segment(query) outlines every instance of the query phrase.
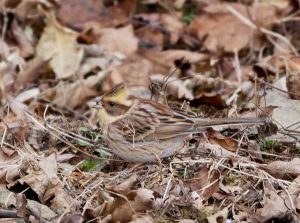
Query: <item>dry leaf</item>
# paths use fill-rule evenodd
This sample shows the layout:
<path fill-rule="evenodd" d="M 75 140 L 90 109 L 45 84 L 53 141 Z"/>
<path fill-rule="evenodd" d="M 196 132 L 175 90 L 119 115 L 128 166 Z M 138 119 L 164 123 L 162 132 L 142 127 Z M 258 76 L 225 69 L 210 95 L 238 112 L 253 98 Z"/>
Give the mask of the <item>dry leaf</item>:
<path fill-rule="evenodd" d="M 33 44 L 26 36 L 24 32 L 18 24 L 16 20 L 13 20 L 12 27 L 13 33 L 16 40 L 20 48 L 20 56 L 27 58 L 33 56 L 35 51 L 33 45 Z"/>
<path fill-rule="evenodd" d="M 130 62 L 126 62 L 114 68 L 110 74 L 110 76 L 118 76 L 122 77 L 124 83 L 128 86 L 142 86 L 148 89 L 149 85 L 149 76 L 152 70 L 152 66 L 150 62 L 148 60 L 137 57 L 138 58 L 132 58 Z"/>
<path fill-rule="evenodd" d="M 132 25 L 129 25 L 124 27 L 115 29 L 113 28 L 109 28 L 101 29 L 99 32 L 100 38 L 99 36 L 98 44 L 105 50 L 112 52 L 117 52 L 121 53 L 127 57 L 128 57 L 132 55 L 137 52 L 138 46 L 138 39 L 134 36 L 133 27 Z"/>
<path fill-rule="evenodd" d="M 290 161 L 274 161 L 270 163 L 266 166 L 266 170 L 271 174 L 276 177 L 280 178 L 289 177 L 294 177 L 300 175 L 300 158 L 295 158 Z"/>
<path fill-rule="evenodd" d="M 288 61 L 287 59 L 288 67 L 288 68 L 286 80 L 286 84 L 288 91 L 289 93 L 290 91 L 290 97 L 293 99 L 300 100 L 300 57 L 299 57 L 293 56 L 295 57 L 291 57 Z"/>
<path fill-rule="evenodd" d="M 184 25 L 178 18 L 173 15 L 167 14 L 162 14 L 161 17 L 161 21 L 166 31 L 170 33 L 170 42 L 171 44 L 175 44 L 179 39 L 183 32 L 184 26 Z"/>
<path fill-rule="evenodd" d="M 219 211 L 215 214 L 211 216 L 207 217 L 208 223 L 217 223 L 221 221 L 221 222 L 225 222 L 228 217 L 229 211 L 227 207 L 225 208 L 220 211 Z"/>
<path fill-rule="evenodd" d="M 56 20 L 53 12 L 44 12 L 46 16 L 46 26 L 36 48 L 36 57 L 41 57 L 44 61 L 48 61 L 55 74 L 57 79 L 64 79 L 68 78 L 73 77 L 78 69 L 80 64 L 83 57 L 83 48 L 77 44 L 76 40 L 78 36 L 77 33 L 67 28 L 60 25 Z"/>
<path fill-rule="evenodd" d="M 183 81 L 175 77 L 170 77 L 168 78 L 167 87 L 167 92 L 174 97 L 179 99 L 183 98 L 191 100 L 194 98 L 192 93 L 191 90 L 186 87 Z M 156 83 L 166 84 L 165 81 L 167 77 L 164 75 L 158 74 L 150 76 L 152 84 L 153 83 L 158 82 Z M 156 89 L 161 92 L 151 92 L 154 93 L 159 93 L 162 97 L 165 93 L 164 91 L 164 87 L 163 85 L 161 89 Z"/>
<path fill-rule="evenodd" d="M 288 94 L 275 89 L 269 88 L 263 93 L 265 93 L 265 97 L 261 98 L 260 103 L 261 105 L 268 106 L 276 106 L 279 108 L 274 109 L 272 118 L 273 118 L 275 122 L 279 124 L 280 126 L 287 127 L 292 126 L 291 130 L 295 129 L 297 129 L 299 125 L 295 125 L 300 118 L 300 110 L 299 101 L 290 99 Z M 286 86 L 286 78 L 284 77 L 280 79 L 273 86 L 284 91 L 287 91 Z M 295 137 L 299 137 L 296 134 Z"/>
<path fill-rule="evenodd" d="M 0 187 L 0 203 L 1 207 L 6 208 L 13 207 L 11 206 L 16 206 L 16 199 L 13 195 L 12 197 L 12 192 L 7 189 L 6 186 L 1 184 Z"/>
<path fill-rule="evenodd" d="M 217 144 L 228 150 L 232 152 L 236 152 L 236 151 L 238 147 L 238 142 L 231 138 L 226 137 L 224 136 L 220 133 L 212 129 L 208 129 L 206 135 L 210 142 Z"/>
<path fill-rule="evenodd" d="M 135 214 L 134 216 L 133 214 L 132 220 L 128 223 L 153 223 L 155 222 L 151 216 L 147 214 L 142 214 L 144 215 L 139 214 Z"/>
<path fill-rule="evenodd" d="M 203 60 L 207 59 L 207 55 L 195 52 L 193 52 L 185 50 L 167 50 L 165 51 L 160 52 L 150 51 L 145 51 L 141 54 L 145 57 L 151 62 L 153 63 L 153 72 L 156 73 L 168 74 L 174 71 L 175 69 L 174 64 L 175 60 L 181 60 L 188 61 L 192 64 L 197 63 Z"/>
<path fill-rule="evenodd" d="M 207 14 L 196 17 L 191 23 L 189 28 L 191 32 L 196 34 L 200 40 L 205 38 L 204 44 L 207 49 L 213 52 L 237 52 L 249 46 L 250 41 L 260 42 L 259 36 L 255 32 L 253 29 L 246 25 L 236 16 L 229 12 L 228 7 L 229 5 L 231 7 L 250 21 L 255 21 L 256 25 L 266 27 L 275 22 L 276 17 L 275 16 L 276 12 L 275 7 L 267 6 L 256 4 L 251 7 L 249 7 L 243 4 L 235 3 L 223 3 L 221 4 L 215 4 L 207 6 L 204 10 Z M 255 12 L 255 18 L 249 18 L 249 12 Z"/>
<path fill-rule="evenodd" d="M 126 195 L 131 189 L 134 184 L 134 182 L 135 184 L 137 180 L 137 176 L 138 175 L 134 174 L 130 176 L 127 180 L 116 186 L 108 185 L 106 185 L 106 189 L 114 192 L 120 194 L 124 194 Z"/>
<path fill-rule="evenodd" d="M 132 191 L 127 194 L 128 200 L 129 201 L 127 201 L 122 198 L 117 199 L 114 204 L 115 208 L 112 212 L 111 214 L 112 218 L 112 222 L 119 222 L 117 221 L 126 222 L 132 220 L 134 214 L 139 213 L 139 212 L 143 213 L 144 211 L 157 209 L 161 205 L 156 198 L 156 197 L 155 193 L 151 190 L 142 188 L 140 188 L 135 191 Z"/>
<path fill-rule="evenodd" d="M 220 172 L 213 170 L 211 171 L 206 167 L 205 166 L 200 169 L 200 171 L 196 172 L 193 178 L 189 180 L 185 181 L 190 185 L 190 187 L 193 192 L 197 192 L 201 198 L 205 200 L 209 199 L 213 194 L 219 191 Z"/>
<path fill-rule="evenodd" d="M 128 21 L 130 15 L 134 9 L 136 2 L 131 0 L 128 0 L 115 3 L 108 6 L 101 1 L 89 0 L 62 0 L 58 2 L 60 6 L 57 12 L 58 20 L 64 24 L 70 27 L 77 29 L 87 29 L 91 24 L 96 23 L 100 28 L 105 27 L 115 27 L 124 24 Z"/>
<path fill-rule="evenodd" d="M 135 33 L 137 37 L 139 40 L 139 47 L 142 48 L 149 49 L 157 51 L 161 51 L 163 48 L 163 46 L 164 36 L 160 30 L 157 30 L 157 29 L 150 26 L 145 26 L 147 27 L 143 27 L 135 31 Z"/>
<path fill-rule="evenodd" d="M 60 82 L 62 83 L 58 84 L 56 89 L 55 90 L 55 97 L 53 100 L 54 103 L 59 106 L 64 107 L 70 108 L 74 108 L 78 106 L 83 105 L 83 103 L 87 98 L 95 96 L 98 94 L 97 91 L 93 90 L 89 85 L 86 84 L 90 81 L 87 79 L 91 78 L 94 79 L 93 76 L 92 76 L 85 80 L 78 80 L 72 83 L 64 82 Z M 96 83 L 98 82 L 93 82 Z"/>
<path fill-rule="evenodd" d="M 281 196 L 279 196 L 273 186 L 269 183 L 266 184 L 264 191 L 263 208 L 258 209 L 256 213 L 262 216 L 266 221 L 269 219 L 280 216 L 284 214 L 288 211 L 288 207 L 286 206 L 285 202 Z"/>
<path fill-rule="evenodd" d="M 36 201 L 27 199 L 27 203 L 26 208 L 27 209 L 36 217 L 44 219 L 49 221 L 55 219 L 53 218 L 57 217 L 57 214 L 47 206 L 39 203 Z"/>

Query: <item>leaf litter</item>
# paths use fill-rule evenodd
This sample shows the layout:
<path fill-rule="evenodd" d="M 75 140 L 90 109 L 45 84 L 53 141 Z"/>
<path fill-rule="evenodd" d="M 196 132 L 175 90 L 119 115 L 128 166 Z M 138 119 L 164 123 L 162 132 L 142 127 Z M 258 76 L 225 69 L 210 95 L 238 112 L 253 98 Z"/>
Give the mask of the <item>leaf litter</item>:
<path fill-rule="evenodd" d="M 19 0 L 0 2 L 0 99 L 1 105 L 0 140 L 0 183 L 1 222 L 200 222 L 214 223 L 219 222 L 299 222 L 300 197 L 299 192 L 299 153 L 300 93 L 299 38 L 295 30 L 299 25 L 299 3 L 295 1 L 191 1 L 187 0 L 141 1 L 64 0 L 58 1 Z M 90 101 L 123 81 L 128 86 L 131 94 L 161 102 L 179 111 L 201 118 L 226 117 L 264 117 L 268 122 L 258 127 L 226 127 L 210 129 L 201 134 L 194 134 L 182 149 L 174 156 L 161 160 L 161 167 L 156 163 L 134 165 L 124 162 L 112 154 L 104 140 Z"/>

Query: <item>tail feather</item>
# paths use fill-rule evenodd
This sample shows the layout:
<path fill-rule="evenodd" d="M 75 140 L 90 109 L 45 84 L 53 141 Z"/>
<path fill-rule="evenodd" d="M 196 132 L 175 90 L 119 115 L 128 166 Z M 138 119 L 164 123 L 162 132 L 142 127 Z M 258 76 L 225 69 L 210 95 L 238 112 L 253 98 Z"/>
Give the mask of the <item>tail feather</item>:
<path fill-rule="evenodd" d="M 257 125 L 261 124 L 265 122 L 265 119 L 261 118 L 227 118 L 221 119 L 223 118 L 211 119 L 197 119 L 197 118 L 193 120 L 195 124 L 194 128 L 204 128 L 218 126 L 230 126 L 249 125 Z"/>

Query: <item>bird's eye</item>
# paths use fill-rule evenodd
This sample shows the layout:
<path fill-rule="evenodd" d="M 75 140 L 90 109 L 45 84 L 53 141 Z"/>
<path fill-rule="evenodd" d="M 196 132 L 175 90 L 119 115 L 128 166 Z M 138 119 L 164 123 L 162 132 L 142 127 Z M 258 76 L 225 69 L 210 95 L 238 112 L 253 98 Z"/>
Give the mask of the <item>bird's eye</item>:
<path fill-rule="evenodd" d="M 109 106 L 113 107 L 115 104 L 114 102 L 109 102 Z"/>

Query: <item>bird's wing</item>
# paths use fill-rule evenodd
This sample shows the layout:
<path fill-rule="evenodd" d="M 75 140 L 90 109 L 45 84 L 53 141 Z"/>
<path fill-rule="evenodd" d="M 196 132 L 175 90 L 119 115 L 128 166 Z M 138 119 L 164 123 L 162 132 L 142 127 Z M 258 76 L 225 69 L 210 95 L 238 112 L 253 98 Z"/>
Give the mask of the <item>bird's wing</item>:
<path fill-rule="evenodd" d="M 163 105 L 159 105 L 147 100 L 142 103 L 138 103 L 131 111 L 131 114 L 123 118 L 116 123 L 123 137 L 128 141 L 144 141 L 165 139 L 174 137 L 182 135 L 188 135 L 192 130 L 195 122 L 188 118 L 183 115 L 172 110 L 168 107 Z"/>

